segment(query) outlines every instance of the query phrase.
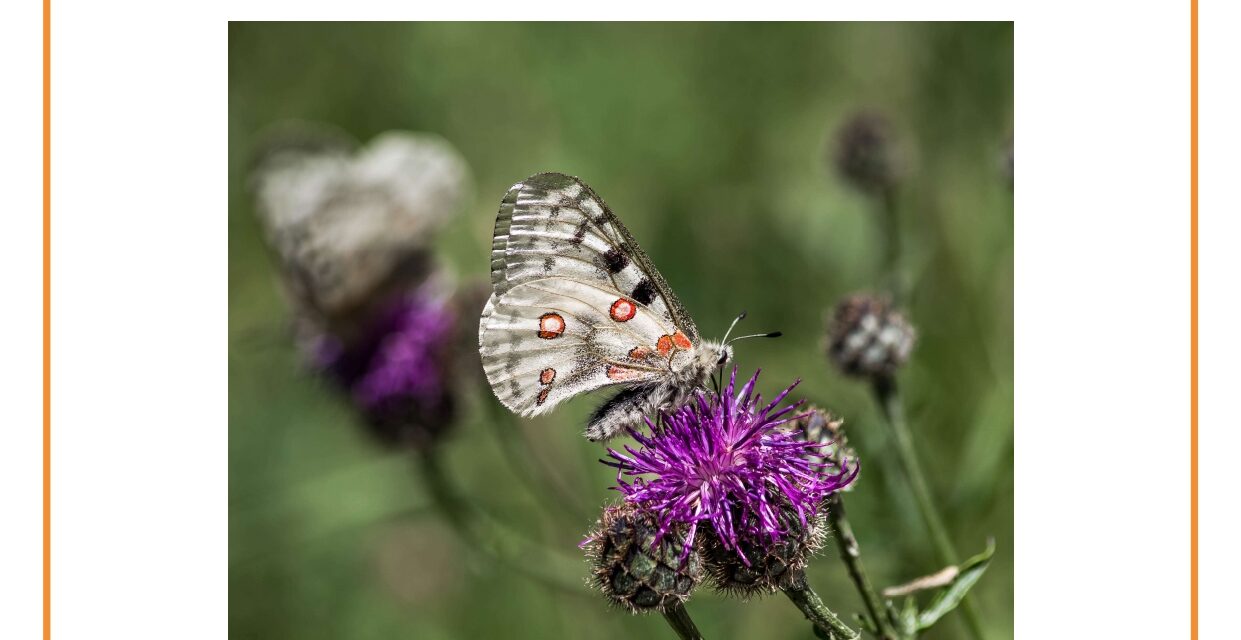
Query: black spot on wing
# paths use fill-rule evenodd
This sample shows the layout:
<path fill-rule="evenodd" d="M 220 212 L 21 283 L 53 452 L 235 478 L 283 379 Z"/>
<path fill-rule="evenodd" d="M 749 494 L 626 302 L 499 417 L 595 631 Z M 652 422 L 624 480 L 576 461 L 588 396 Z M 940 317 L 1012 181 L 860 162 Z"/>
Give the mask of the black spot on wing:
<path fill-rule="evenodd" d="M 570 243 L 574 245 L 580 245 L 584 240 L 589 224 L 589 220 L 583 219 L 576 228 Z"/>
<path fill-rule="evenodd" d="M 656 295 L 656 290 L 648 278 L 643 278 L 638 283 L 632 292 L 630 297 L 637 302 L 644 305 L 649 305 Z"/>
<path fill-rule="evenodd" d="M 629 263 L 629 258 L 617 248 L 613 247 L 603 254 L 604 263 L 609 273 L 614 274 L 618 273 L 624 269 Z"/>

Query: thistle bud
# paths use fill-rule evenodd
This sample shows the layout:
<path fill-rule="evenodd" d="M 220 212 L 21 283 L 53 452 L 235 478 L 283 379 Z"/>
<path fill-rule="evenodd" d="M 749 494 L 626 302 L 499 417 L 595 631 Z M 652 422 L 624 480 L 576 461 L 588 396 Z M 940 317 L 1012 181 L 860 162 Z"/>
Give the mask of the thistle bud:
<path fill-rule="evenodd" d="M 606 507 L 596 528 L 582 544 L 592 562 L 595 583 L 609 600 L 635 614 L 662 611 L 674 603 L 686 601 L 700 582 L 702 574 L 701 560 L 695 551 L 683 556 L 684 536 L 683 527 L 677 527 L 659 539 L 659 524 L 655 517 L 630 503 Z"/>
<path fill-rule="evenodd" d="M 915 329 L 906 321 L 901 313 L 893 309 L 887 299 L 865 294 L 854 294 L 838 304 L 833 313 L 827 328 L 827 356 L 844 374 L 861 377 L 880 378 L 892 376 L 908 359 L 916 339 Z"/>
<path fill-rule="evenodd" d="M 895 144 L 891 124 L 884 116 L 870 112 L 861 112 L 846 120 L 837 133 L 834 151 L 834 161 L 837 172 L 852 186 L 862 192 L 872 195 L 881 194 L 895 186 L 903 172 L 902 161 Z"/>
<path fill-rule="evenodd" d="M 842 468 L 851 465 L 856 465 L 858 458 L 853 449 L 849 447 L 844 428 L 844 421 L 825 410 L 812 406 L 807 411 L 792 422 L 793 427 L 799 431 L 806 442 L 817 445 L 816 449 L 805 454 L 812 461 L 829 467 Z M 838 490 L 842 491 L 851 491 L 855 483 L 849 483 Z"/>
<path fill-rule="evenodd" d="M 729 548 L 711 531 L 704 535 L 703 558 L 716 590 L 743 598 L 765 595 L 790 586 L 802 576 L 810 558 L 821 548 L 824 535 L 824 523 L 821 515 L 807 515 L 804 523 L 794 510 L 786 506 L 779 511 L 778 517 L 783 533 L 777 540 L 762 537 L 746 536 L 739 539 L 734 549 Z"/>

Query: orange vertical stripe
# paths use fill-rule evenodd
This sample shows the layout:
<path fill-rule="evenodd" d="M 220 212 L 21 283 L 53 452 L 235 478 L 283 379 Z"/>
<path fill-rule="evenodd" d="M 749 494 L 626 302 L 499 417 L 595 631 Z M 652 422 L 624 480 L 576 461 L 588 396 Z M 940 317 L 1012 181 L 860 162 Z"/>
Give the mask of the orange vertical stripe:
<path fill-rule="evenodd" d="M 1190 418 L 1191 464 L 1190 529 L 1191 538 L 1190 557 L 1191 640 L 1197 640 L 1198 636 L 1198 410 L 1198 4 L 1197 0 L 1191 0 L 1191 164 L 1191 240 L 1191 337 L 1190 374 L 1191 396 Z"/>
<path fill-rule="evenodd" d="M 51 638 L 51 568 L 50 527 L 51 523 L 50 480 L 50 426 L 51 422 L 50 355 L 50 209 L 51 201 L 50 146 L 50 0 L 43 0 L 43 244 L 43 405 L 43 638 L 47 640 Z"/>

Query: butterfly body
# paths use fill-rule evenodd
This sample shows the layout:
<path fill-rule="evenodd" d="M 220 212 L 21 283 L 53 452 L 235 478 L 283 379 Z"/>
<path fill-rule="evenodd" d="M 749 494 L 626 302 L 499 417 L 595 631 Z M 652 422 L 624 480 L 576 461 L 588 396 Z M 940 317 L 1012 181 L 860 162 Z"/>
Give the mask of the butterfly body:
<path fill-rule="evenodd" d="M 623 224 L 585 183 L 562 173 L 537 174 L 513 186 L 503 198 L 494 230 L 491 263 L 493 292 L 480 317 L 479 346 L 485 373 L 499 401 L 521 416 L 541 415 L 572 396 L 607 386 L 623 386 L 623 390 L 594 413 L 585 432 L 591 440 L 605 440 L 661 410 L 678 403 L 703 386 L 713 370 L 731 357 L 731 347 L 701 339 L 691 318 Z"/>
<path fill-rule="evenodd" d="M 597 441 L 607 439 L 622 431 L 626 426 L 642 424 L 644 419 L 684 403 L 697 390 L 705 387 L 713 371 L 723 362 L 730 360 L 732 356 L 732 348 L 719 343 L 705 341 L 699 346 L 697 356 L 679 369 L 671 371 L 663 381 L 630 387 L 617 394 L 603 404 L 593 413 L 588 421 L 585 434 L 589 439 Z"/>

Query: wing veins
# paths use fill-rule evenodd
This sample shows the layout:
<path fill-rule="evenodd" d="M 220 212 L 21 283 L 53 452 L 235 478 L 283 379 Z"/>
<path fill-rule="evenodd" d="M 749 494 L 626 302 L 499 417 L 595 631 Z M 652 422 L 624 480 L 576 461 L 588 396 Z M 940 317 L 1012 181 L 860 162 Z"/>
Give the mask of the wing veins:
<path fill-rule="evenodd" d="M 562 259 L 566 259 L 578 262 L 591 267 L 602 270 L 611 282 L 614 290 L 627 298 L 630 298 L 623 291 L 614 274 L 602 269 L 599 264 L 571 255 L 557 253 L 553 250 L 537 249 L 512 249 L 511 253 L 524 256 L 533 255 L 540 255 Z M 619 246 L 612 244 L 612 248 L 618 251 L 623 251 Z M 570 279 L 564 276 L 552 276 L 568 279 Z M 652 315 L 659 316 L 652 311 Z M 596 252 L 592 251 L 596 255 L 601 255 Z M 646 276 L 645 272 L 641 272 Z"/>
<path fill-rule="evenodd" d="M 627 369 L 642 371 L 645 373 L 656 374 L 660 374 L 664 370 L 655 368 L 630 366 L 632 365 L 621 363 L 606 358 L 598 358 L 595 363 L 607 366 L 615 366 Z M 495 379 L 495 383 L 507 382 L 510 380 L 541 372 L 547 366 L 541 366 L 536 368 L 517 371 L 511 373 L 501 370 L 499 373 L 503 376 Z M 608 378 L 609 382 L 602 386 L 604 386 L 633 383 L 633 380 L 614 380 Z M 561 362 L 561 360 L 556 360 L 551 363 Z M 574 371 L 567 375 L 572 375 L 577 372 Z M 555 387 L 555 381 L 551 386 Z"/>
<path fill-rule="evenodd" d="M 532 285 L 535 283 L 559 279 L 581 284 L 594 289 L 611 295 L 613 293 L 620 293 L 636 305 L 647 311 L 656 321 L 662 327 L 666 330 L 667 326 L 662 316 L 656 313 L 648 306 L 630 298 L 618 289 L 612 291 L 602 288 L 595 284 L 566 276 L 547 276 L 525 281 L 516 286 L 523 286 Z M 678 329 L 682 327 L 676 325 L 674 320 L 673 330 Z M 593 308 L 594 306 L 578 299 L 579 302 L 582 302 Z M 540 291 L 548 292 L 546 289 L 536 288 Z M 565 295 L 558 292 L 551 292 L 557 295 Z"/>
<path fill-rule="evenodd" d="M 530 355 L 535 355 L 567 348 L 563 346 L 550 346 L 531 349 L 513 350 L 498 352 L 488 357 L 490 358 L 501 359 L 511 355 L 517 355 L 521 356 Z M 577 337 L 573 345 L 584 345 L 585 341 Z"/>
<path fill-rule="evenodd" d="M 627 328 L 619 326 L 613 321 L 613 325 L 594 324 L 587 322 L 577 315 L 570 312 L 564 311 L 574 317 L 580 322 L 596 330 L 603 326 L 611 326 L 617 330 L 623 331 L 637 339 L 639 345 L 644 345 L 644 338 L 636 332 Z M 541 292 L 577 301 L 594 310 L 599 311 L 595 306 L 584 300 L 561 292 L 545 289 L 541 287 L 532 286 L 527 282 L 522 285 Z M 540 308 L 536 304 L 533 308 Z M 529 307 L 532 305 L 520 305 Z"/>
<path fill-rule="evenodd" d="M 614 321 L 612 325 L 598 324 L 593 324 L 584 319 L 579 315 L 559 307 L 548 305 L 535 305 L 511 302 L 497 303 L 497 307 L 501 306 L 520 307 L 539 309 L 549 309 L 571 317 L 583 325 L 587 326 L 596 331 L 614 331 L 626 333 L 635 338 L 638 342 L 637 346 L 653 347 L 651 345 L 644 343 L 644 338 L 632 330 L 618 326 Z M 530 287 L 534 290 L 577 301 L 597 311 L 594 306 L 579 298 L 539 287 Z M 573 338 L 577 342 L 588 346 L 589 342 L 584 337 L 569 333 L 561 334 Z M 496 331 L 518 331 L 516 330 L 497 326 Z M 520 286 L 525 286 L 530 283 L 524 283 Z"/>
<path fill-rule="evenodd" d="M 624 253 L 664 300 L 675 329 L 683 330 L 695 343 L 699 338 L 698 331 L 688 313 L 649 258 L 642 250 L 632 235 L 606 203 L 590 186 L 575 177 L 561 176 L 575 182 L 582 190 L 577 197 L 583 193 L 593 201 L 603 213 L 599 216 L 592 216 L 576 203 L 570 205 L 553 199 L 559 187 L 548 189 L 537 187 L 543 194 L 523 201 L 519 194 L 513 203 L 510 218 L 510 235 L 517 231 L 527 235 L 532 232 L 537 235 L 535 227 L 539 221 L 549 220 L 551 207 L 558 207 L 574 212 L 612 248 Z M 604 224 L 597 222 L 597 218 L 603 218 Z"/>

